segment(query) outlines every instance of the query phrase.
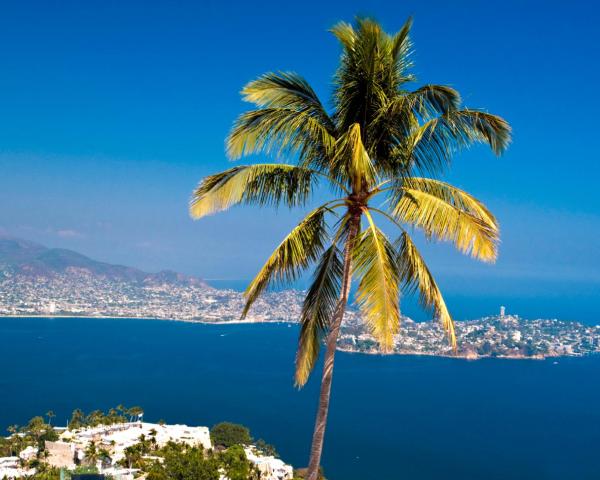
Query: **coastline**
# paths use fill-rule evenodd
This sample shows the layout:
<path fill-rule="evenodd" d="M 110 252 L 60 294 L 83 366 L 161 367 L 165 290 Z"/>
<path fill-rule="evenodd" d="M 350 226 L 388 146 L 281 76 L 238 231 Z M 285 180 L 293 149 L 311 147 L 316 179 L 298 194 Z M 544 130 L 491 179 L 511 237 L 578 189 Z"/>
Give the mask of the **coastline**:
<path fill-rule="evenodd" d="M 438 357 L 471 361 L 486 359 L 521 360 L 534 360 L 541 361 L 549 359 L 572 357 L 583 357 L 587 354 L 562 354 L 534 355 L 529 356 L 523 355 L 480 355 L 473 352 L 469 352 L 453 354 L 429 352 L 396 352 L 384 353 L 376 351 L 365 351 L 352 349 L 342 346 L 338 346 L 337 351 L 352 354 L 391 356 L 417 356 Z M 0 319 L 5 318 L 48 318 L 46 319 L 61 318 L 98 319 L 129 320 L 145 320 L 175 322 L 190 323 L 194 323 L 204 325 L 221 325 L 260 324 L 287 324 L 289 325 L 297 323 L 289 321 L 249 320 L 234 320 L 228 321 L 224 320 L 212 321 L 189 319 L 183 319 L 160 317 L 143 317 L 96 315 L 69 315 L 33 314 L 5 315 L 0 315 Z"/>
<path fill-rule="evenodd" d="M 385 353 L 374 351 L 364 351 L 348 349 L 343 347 L 338 347 L 337 350 L 345 353 L 386 356 L 413 356 L 436 357 L 474 361 L 486 359 L 519 360 L 534 360 L 541 361 L 553 358 L 578 357 L 582 357 L 586 355 L 578 354 L 562 355 L 558 354 L 545 356 L 539 355 L 526 356 L 524 355 L 474 355 L 470 353 L 449 354 L 445 353 L 421 352 L 397 352 Z"/>
<path fill-rule="evenodd" d="M 0 318 L 82 318 L 122 319 L 158 320 L 173 321 L 194 323 L 213 324 L 240 323 L 291 323 L 289 322 L 279 322 L 245 320 L 217 321 L 213 322 L 204 320 L 184 319 L 180 319 L 169 317 L 126 316 L 110 315 L 92 315 L 78 314 L 68 315 L 64 314 L 60 315 L 50 314 L 1 314 Z"/>
<path fill-rule="evenodd" d="M 141 320 L 162 321 L 173 322 L 194 323 L 206 325 L 249 324 L 293 324 L 298 322 L 278 320 L 268 321 L 270 320 L 230 320 L 232 321 L 222 320 L 213 321 L 190 319 L 180 319 L 169 317 L 142 317 L 126 316 L 104 315 L 64 315 L 42 314 L 27 314 L 11 315 L 1 314 L 0 318 L 46 318 L 50 319 L 55 318 L 68 318 L 91 319 L 103 319 L 126 320 Z"/>

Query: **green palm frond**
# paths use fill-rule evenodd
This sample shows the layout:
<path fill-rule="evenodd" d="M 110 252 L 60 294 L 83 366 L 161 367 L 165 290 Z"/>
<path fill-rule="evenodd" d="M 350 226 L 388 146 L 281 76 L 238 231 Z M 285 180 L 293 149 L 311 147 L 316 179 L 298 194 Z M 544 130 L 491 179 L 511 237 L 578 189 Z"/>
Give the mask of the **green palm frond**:
<path fill-rule="evenodd" d="M 332 153 L 335 139 L 319 119 L 312 116 L 307 112 L 281 108 L 265 108 L 243 113 L 237 120 L 228 138 L 226 147 L 228 156 L 232 159 L 237 159 L 242 156 L 257 153 L 275 154 L 279 155 L 300 153 L 304 156 L 325 156 Z"/>
<path fill-rule="evenodd" d="M 315 173 L 304 168 L 282 164 L 256 164 L 254 165 L 238 166 L 217 174 L 205 177 L 193 193 L 190 205 L 190 213 L 193 218 L 201 218 L 227 209 L 236 204 L 277 205 L 281 203 L 291 207 L 304 205 L 317 181 Z"/>
<path fill-rule="evenodd" d="M 358 19 L 355 28 L 342 23 L 334 29 L 334 33 L 342 43 L 343 49 L 340 65 L 336 73 L 334 99 L 336 109 L 334 119 L 338 131 L 347 132 L 354 123 L 359 123 L 363 132 L 368 132 L 368 128 L 380 110 L 393 96 L 397 95 L 400 85 L 407 80 L 402 70 L 409 64 L 401 58 L 394 58 L 392 52 L 394 42 L 391 36 L 385 33 L 377 23 L 369 19 Z M 366 147 L 369 152 L 372 146 L 368 135 L 364 138 Z M 398 45 L 404 44 L 398 40 Z"/>
<path fill-rule="evenodd" d="M 306 294 L 303 304 L 300 322 L 301 326 L 296 361 L 295 382 L 297 387 L 301 387 L 306 383 L 318 357 L 321 342 L 332 318 L 335 310 L 338 305 L 343 271 L 343 264 L 341 254 L 337 246 L 333 244 L 323 254 L 314 274 L 312 283 Z"/>
<path fill-rule="evenodd" d="M 452 110 L 457 110 L 460 106 L 461 100 L 459 92 L 449 86 L 439 85 L 433 85 L 429 84 L 419 88 L 406 96 L 410 98 L 414 98 L 414 111 L 422 117 L 426 118 L 444 114 Z"/>
<path fill-rule="evenodd" d="M 421 130 L 420 121 L 433 118 L 458 108 L 460 104 L 460 96 L 457 91 L 450 87 L 438 85 L 427 85 L 412 92 L 398 94 L 390 98 L 384 103 L 369 127 L 370 137 L 373 145 L 369 151 L 374 158 L 379 170 L 390 176 L 402 176 L 408 174 L 412 166 L 411 157 L 415 142 L 412 138 L 413 132 Z"/>
<path fill-rule="evenodd" d="M 393 345 L 393 336 L 398 333 L 400 320 L 399 303 L 399 283 L 400 275 L 397 262 L 397 254 L 392 244 L 385 235 L 374 223 L 369 213 L 365 212 L 370 224 L 361 234 L 354 250 L 353 259 L 356 274 L 359 278 L 356 300 L 358 304 L 364 320 L 384 351 L 389 351 Z"/>
<path fill-rule="evenodd" d="M 291 283 L 313 262 L 317 259 L 324 249 L 328 234 L 325 216 L 329 210 L 323 207 L 319 207 L 307 215 L 286 237 L 277 247 L 245 291 L 246 304 L 242 314 L 242 319 L 246 316 L 251 306 L 269 285 L 276 283 Z"/>
<path fill-rule="evenodd" d="M 492 149 L 496 155 L 502 154 L 509 144 L 511 139 L 511 128 L 505 120 L 498 116 L 475 110 L 452 110 L 427 122 L 412 133 L 405 143 L 405 148 L 409 151 L 411 160 L 417 169 L 434 173 L 445 167 L 450 161 L 454 153 L 463 148 L 468 147 L 476 143 L 487 143 Z"/>
<path fill-rule="evenodd" d="M 402 188 L 402 195 L 391 211 L 394 217 L 400 221 L 422 229 L 428 238 L 433 239 L 453 242 L 460 251 L 482 261 L 493 262 L 497 256 L 497 246 L 499 239 L 499 232 L 495 220 L 482 204 L 464 192 L 447 184 L 422 179 L 412 178 Z"/>
<path fill-rule="evenodd" d="M 413 18 L 409 17 L 405 23 L 397 33 L 390 39 L 391 47 L 391 52 L 390 50 L 391 57 L 395 63 L 397 73 L 402 76 L 405 76 L 408 69 L 413 66 L 410 56 L 412 47 L 412 43 L 409 36 L 413 22 Z"/>
<path fill-rule="evenodd" d="M 310 85 L 305 79 L 293 72 L 270 72 L 247 84 L 242 91 L 243 99 L 260 107 L 283 109 L 306 113 L 320 122 L 328 131 L 330 135 L 335 135 L 335 125 L 325 110 L 320 100 Z"/>
<path fill-rule="evenodd" d="M 460 94 L 451 87 L 442 85 L 426 85 L 412 92 L 404 93 L 393 96 L 382 108 L 375 121 L 386 120 L 388 125 L 400 132 L 404 132 L 406 136 L 420 129 L 419 119 L 423 118 L 427 119 L 448 113 L 450 111 L 458 109 L 460 105 Z"/>
<path fill-rule="evenodd" d="M 401 280 L 403 285 L 407 291 L 412 292 L 418 291 L 421 304 L 426 308 L 432 309 L 437 320 L 440 321 L 447 334 L 452 347 L 456 348 L 456 340 L 454 324 L 439 288 L 418 250 L 407 233 L 403 232 L 399 240 L 398 257 L 398 261 L 401 274 Z"/>

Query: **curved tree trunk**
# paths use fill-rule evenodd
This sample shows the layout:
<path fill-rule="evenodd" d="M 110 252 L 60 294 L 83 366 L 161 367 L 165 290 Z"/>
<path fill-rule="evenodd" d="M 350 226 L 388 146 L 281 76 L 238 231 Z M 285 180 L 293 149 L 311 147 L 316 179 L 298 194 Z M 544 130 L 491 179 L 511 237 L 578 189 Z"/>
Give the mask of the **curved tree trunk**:
<path fill-rule="evenodd" d="M 326 339 L 326 347 L 317 414 L 312 441 L 310 457 L 306 480 L 319 480 L 319 471 L 329 407 L 335 354 L 338 336 L 346 307 L 350 290 L 352 271 L 351 258 L 354 241 L 357 235 L 360 222 L 360 216 L 352 218 L 345 247 L 343 273 L 340 298 L 332 320 L 331 327 Z"/>

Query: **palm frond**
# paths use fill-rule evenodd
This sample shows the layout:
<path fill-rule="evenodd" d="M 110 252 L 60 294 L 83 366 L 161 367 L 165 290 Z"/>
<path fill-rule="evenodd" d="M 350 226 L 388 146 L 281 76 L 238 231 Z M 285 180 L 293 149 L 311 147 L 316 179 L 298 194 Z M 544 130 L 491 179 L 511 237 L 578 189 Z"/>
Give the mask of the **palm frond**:
<path fill-rule="evenodd" d="M 269 285 L 276 283 L 291 283 L 313 262 L 317 259 L 323 251 L 328 237 L 327 226 L 325 220 L 325 215 L 329 210 L 323 207 L 319 207 L 307 215 L 285 238 L 274 251 L 245 291 L 246 304 L 243 310 L 242 319 L 246 316 L 251 306 Z"/>
<path fill-rule="evenodd" d="M 407 233 L 403 232 L 399 240 L 398 257 L 400 268 L 402 284 L 408 292 L 413 292 L 418 291 L 421 304 L 426 308 L 433 310 L 435 318 L 440 321 L 447 334 L 452 347 L 456 349 L 456 337 L 453 319 L 450 315 L 440 290 L 438 286 L 418 250 Z"/>
<path fill-rule="evenodd" d="M 331 170 L 335 178 L 339 181 L 347 181 L 355 192 L 363 191 L 372 187 L 376 181 L 376 172 L 373 164 L 366 150 L 362 141 L 360 125 L 356 123 L 351 126 L 351 129 L 339 138 L 336 144 L 336 152 L 332 162 Z"/>
<path fill-rule="evenodd" d="M 427 85 L 412 92 L 401 92 L 389 98 L 381 107 L 379 111 L 369 126 L 370 137 L 374 145 L 372 155 L 376 160 L 377 169 L 388 176 L 402 176 L 407 174 L 412 166 L 411 157 L 415 142 L 411 135 L 420 129 L 420 121 L 430 119 L 458 108 L 460 104 L 460 96 L 457 91 L 450 87 L 438 85 Z"/>
<path fill-rule="evenodd" d="M 372 333 L 378 341 L 384 351 L 389 351 L 393 345 L 393 337 L 399 330 L 400 315 L 399 308 L 399 285 L 400 273 L 398 268 L 396 251 L 383 232 L 376 227 L 369 213 L 365 212 L 370 224 L 361 234 L 353 252 L 353 261 L 356 274 L 359 278 L 359 282 L 356 297 L 361 313 Z"/>
<path fill-rule="evenodd" d="M 321 120 L 307 111 L 287 108 L 264 108 L 243 113 L 236 121 L 226 143 L 227 154 L 232 159 L 237 159 L 242 156 L 257 153 L 284 155 L 299 154 L 302 161 L 305 157 L 314 158 L 326 157 L 322 162 L 333 152 L 335 139 Z"/>
<path fill-rule="evenodd" d="M 306 294 L 303 304 L 300 322 L 301 326 L 296 360 L 295 383 L 297 387 L 301 387 L 306 383 L 318 357 L 322 339 L 329 326 L 331 320 L 338 305 L 343 271 L 343 263 L 340 251 L 334 243 L 323 254 L 314 274 L 312 283 Z"/>
<path fill-rule="evenodd" d="M 330 134 L 334 135 L 335 128 L 333 123 L 315 92 L 307 81 L 296 73 L 290 72 L 270 72 L 247 84 L 242 91 L 243 99 L 260 107 L 284 109 L 307 113 L 311 117 L 315 118 L 327 129 Z"/>
<path fill-rule="evenodd" d="M 402 27 L 391 39 L 391 56 L 396 65 L 396 69 L 399 75 L 404 76 L 409 68 L 413 66 L 410 57 L 412 46 L 409 35 L 413 22 L 413 18 L 410 16 Z"/>
<path fill-rule="evenodd" d="M 238 166 L 217 174 L 205 177 L 193 193 L 190 205 L 190 213 L 192 217 L 197 219 L 227 209 L 236 204 L 276 205 L 283 203 L 290 207 L 304 205 L 317 181 L 317 177 L 311 170 L 284 164 L 256 164 L 254 165 Z"/>
<path fill-rule="evenodd" d="M 480 220 L 493 230 L 498 231 L 499 228 L 497 220 L 490 210 L 480 201 L 470 194 L 446 182 L 435 179 L 420 177 L 407 177 L 402 180 L 403 187 L 419 190 L 428 193 L 449 203 L 459 209 L 472 215 Z"/>
<path fill-rule="evenodd" d="M 412 133 L 406 143 L 410 158 L 416 168 L 420 170 L 435 173 L 449 163 L 454 153 L 475 143 L 487 143 L 496 155 L 500 155 L 507 148 L 511 138 L 511 128 L 505 120 L 498 116 L 474 110 L 450 110 L 444 114 L 428 121 Z"/>
<path fill-rule="evenodd" d="M 457 110 L 460 106 L 461 100 L 459 92 L 451 87 L 443 85 L 436 85 L 430 84 L 419 88 L 406 96 L 414 100 L 414 111 L 424 118 L 435 116 L 446 113 L 452 110 Z"/>
<path fill-rule="evenodd" d="M 394 39 L 385 33 L 377 22 L 369 19 L 357 19 L 355 28 L 345 24 L 335 29 L 334 33 L 343 45 L 342 57 L 335 78 L 334 102 L 336 109 L 334 120 L 338 131 L 345 132 L 355 123 L 359 123 L 364 134 L 368 134 L 368 127 L 386 102 L 396 94 L 399 87 L 407 78 L 400 70 L 401 59 L 393 57 Z M 365 135 L 363 139 L 367 151 L 371 151 L 372 143 L 369 135 Z M 397 38 L 397 48 L 401 49 L 403 41 Z"/>
<path fill-rule="evenodd" d="M 392 209 L 392 215 L 400 221 L 422 229 L 428 238 L 446 241 L 452 241 L 460 251 L 483 261 L 492 262 L 497 258 L 497 246 L 499 239 L 499 232 L 495 219 L 483 205 L 465 192 L 442 182 L 437 182 L 424 179 L 410 178 L 402 188 L 402 195 Z"/>
<path fill-rule="evenodd" d="M 356 33 L 352 25 L 346 22 L 339 22 L 333 26 L 330 30 L 342 45 L 345 49 L 349 51 L 353 49 L 356 39 Z"/>

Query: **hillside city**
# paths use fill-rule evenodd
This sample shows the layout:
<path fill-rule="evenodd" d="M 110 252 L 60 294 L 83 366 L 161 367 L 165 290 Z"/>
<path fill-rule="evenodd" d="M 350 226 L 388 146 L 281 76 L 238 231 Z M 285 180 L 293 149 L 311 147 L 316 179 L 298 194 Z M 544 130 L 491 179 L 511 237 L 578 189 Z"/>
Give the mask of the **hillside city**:
<path fill-rule="evenodd" d="M 41 277 L 21 274 L 5 270 L 0 274 L 0 316 L 72 316 L 149 318 L 211 323 L 238 322 L 244 303 L 243 295 L 235 290 L 217 289 L 202 283 L 153 282 L 149 283 L 110 279 L 92 274 L 87 270 L 70 267 L 64 272 Z M 473 320 L 455 322 L 459 351 L 453 352 L 438 322 L 416 322 L 404 317 L 392 353 L 426 355 L 449 355 L 470 358 L 486 357 L 539 358 L 588 354 L 600 351 L 600 326 L 589 326 L 574 322 L 544 319 L 526 320 L 514 315 L 506 315 L 503 308 L 500 315 Z M 294 289 L 278 292 L 270 292 L 256 302 L 245 321 L 252 322 L 296 322 L 299 318 L 303 292 Z M 351 308 L 345 317 L 338 348 L 345 351 L 369 353 L 380 353 L 377 343 L 364 326 L 357 311 Z"/>

